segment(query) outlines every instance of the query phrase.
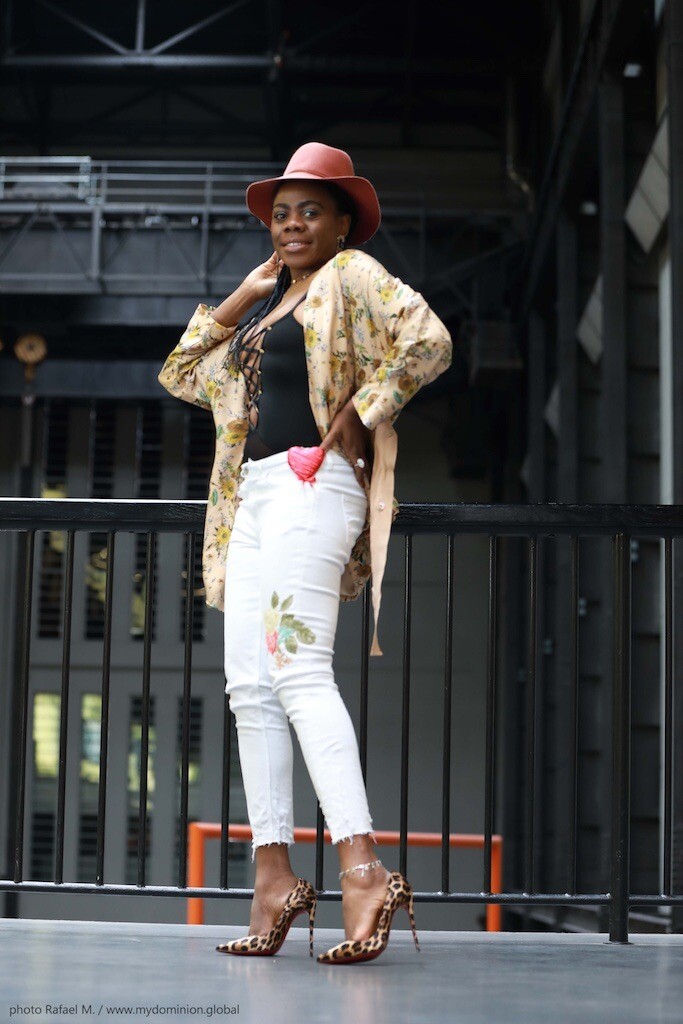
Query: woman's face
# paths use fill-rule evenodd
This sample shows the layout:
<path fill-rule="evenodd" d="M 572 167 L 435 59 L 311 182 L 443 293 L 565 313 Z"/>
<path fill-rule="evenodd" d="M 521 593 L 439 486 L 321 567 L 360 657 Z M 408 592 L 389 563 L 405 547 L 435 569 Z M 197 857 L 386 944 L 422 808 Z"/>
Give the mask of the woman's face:
<path fill-rule="evenodd" d="M 351 215 L 339 213 L 335 199 L 322 184 L 312 181 L 293 181 L 280 186 L 275 194 L 271 220 L 271 232 L 273 247 L 284 264 L 290 268 L 294 277 L 300 272 L 311 271 L 324 265 L 338 250 L 337 239 L 339 235 L 347 235 L 350 228 Z"/>

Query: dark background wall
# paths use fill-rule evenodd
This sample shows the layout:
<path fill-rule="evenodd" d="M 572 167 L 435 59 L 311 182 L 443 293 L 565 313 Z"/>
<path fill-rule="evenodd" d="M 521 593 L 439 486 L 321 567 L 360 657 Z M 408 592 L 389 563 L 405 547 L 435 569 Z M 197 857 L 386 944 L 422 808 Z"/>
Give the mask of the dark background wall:
<path fill-rule="evenodd" d="M 235 3 L 99 5 L 7 1 L 1 41 L 0 206 L 0 420 L 3 438 L 20 437 L 24 375 L 12 346 L 25 333 L 42 335 L 49 353 L 35 374 L 34 437 L 22 476 L 19 445 L 5 445 L 0 453 L 3 493 L 168 497 L 203 497 L 213 444 L 206 416 L 167 398 L 155 376 L 198 301 L 219 302 L 269 250 L 268 234 L 248 215 L 242 198 L 247 181 L 278 173 L 298 144 L 314 139 L 345 148 L 379 190 L 383 227 L 367 248 L 393 272 L 421 290 L 448 325 L 456 344 L 452 368 L 413 400 L 399 422 L 398 500 L 652 502 L 677 500 L 674 342 L 669 207 L 681 166 L 669 157 L 672 32 L 668 5 L 652 2 L 404 4 L 399 16 L 376 3 L 344 11 L 320 4 L 251 0 Z M 608 890 L 610 723 L 610 558 L 606 543 L 588 537 L 581 543 L 578 885 L 586 891 Z M 567 789 L 568 546 L 549 537 L 539 543 L 539 751 L 534 782 L 538 884 L 560 892 L 566 887 Z M 658 542 L 635 540 L 632 551 L 634 579 L 634 890 L 657 888 L 661 822 L 661 554 Z M 499 780 L 496 829 L 505 836 L 505 888 L 521 888 L 524 876 L 524 705 L 529 669 L 526 646 L 528 565 L 525 541 L 512 539 L 501 545 Z M 483 832 L 483 714 L 487 552 L 481 538 L 459 538 L 452 829 Z M 413 828 L 439 829 L 434 756 L 440 708 L 444 551 L 426 539 L 417 584 L 414 728 Z M 193 580 L 197 613 L 192 815 L 218 818 L 216 759 L 223 739 L 213 726 L 222 698 L 219 615 L 203 610 L 199 569 Z M 169 613 L 159 617 L 156 662 L 157 779 L 174 770 L 183 600 L 183 550 L 169 542 L 163 561 Z M 117 590 L 120 773 L 134 793 L 139 677 L 138 626 L 142 556 L 131 536 Z M 37 569 L 32 708 L 53 729 L 58 676 L 63 555 L 58 537 L 44 537 Z M 73 729 L 85 736 L 96 717 L 103 567 L 98 537 L 78 550 L 80 594 Z M 32 752 L 30 870 L 47 870 L 52 850 L 50 768 L 38 760 L 48 738 Z M 87 873 L 94 789 L 84 751 L 69 768 L 75 799 L 71 870 Z M 151 843 L 152 869 L 163 882 L 171 870 L 176 793 L 161 782 Z M 124 874 L 137 827 L 122 787 L 112 815 L 111 871 Z M 376 742 L 368 779 L 371 795 L 392 792 L 399 727 Z M 393 538 L 383 606 L 384 622 L 400 621 L 403 569 L 400 540 Z M 385 657 L 373 670 L 376 732 L 399 682 L 400 665 Z M 480 927 L 481 907 L 429 908 L 428 927 Z M 587 910 L 564 916 L 540 908 L 532 926 L 594 927 L 604 924 Z M 462 854 L 453 859 L 457 888 L 480 888 L 481 858 Z M 342 609 L 339 651 L 357 648 L 359 609 Z M 25 896 L 20 911 L 28 916 L 64 913 L 56 897 Z M 15 638 L 7 627 L 0 634 L 1 690 L 8 692 Z M 336 665 L 353 707 L 358 665 L 345 652 Z M 411 862 L 418 886 L 431 887 L 438 865 L 417 852 Z M 315 808 L 301 761 L 296 764 L 302 822 Z M 110 902 L 112 917 L 160 912 L 122 899 Z M 235 854 L 235 884 L 250 884 L 243 849 Z M 16 551 L 5 535 L 0 547 L 11 580 Z M 233 765 L 235 814 L 242 813 L 238 764 Z M 179 901 L 168 901 L 163 912 L 182 920 Z M 662 927 L 667 915 L 651 915 L 642 927 Z M 510 911 L 505 927 L 519 927 L 520 914 Z M 10 587 L 2 617 L 11 621 Z"/>

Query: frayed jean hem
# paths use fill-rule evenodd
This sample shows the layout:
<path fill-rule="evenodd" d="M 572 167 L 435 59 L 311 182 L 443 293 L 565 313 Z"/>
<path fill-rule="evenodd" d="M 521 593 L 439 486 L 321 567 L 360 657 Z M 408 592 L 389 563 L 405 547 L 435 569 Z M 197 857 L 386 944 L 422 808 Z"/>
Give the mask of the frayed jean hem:
<path fill-rule="evenodd" d="M 276 840 L 264 842 L 256 839 L 252 839 L 252 851 L 251 858 L 252 864 L 255 860 L 255 855 L 257 847 L 277 845 L 287 845 L 288 848 L 295 844 L 293 838 L 288 837 Z"/>
<path fill-rule="evenodd" d="M 286 838 L 265 842 L 256 839 L 252 839 L 252 853 L 251 858 L 252 864 L 255 860 L 255 853 L 257 848 L 265 846 L 280 845 L 287 845 L 288 848 L 295 844 L 292 838 Z M 353 845 L 354 837 L 362 835 L 369 835 L 377 846 L 378 842 L 374 830 L 356 831 L 344 836 L 331 839 L 332 845 L 336 845 L 343 842 Z"/>
<path fill-rule="evenodd" d="M 364 835 L 369 835 L 375 844 L 378 843 L 374 830 L 370 830 L 366 831 L 356 831 L 346 836 L 331 839 L 333 845 L 337 845 L 338 843 L 345 842 L 349 843 L 349 845 L 353 845 L 354 839 L 355 836 Z"/>

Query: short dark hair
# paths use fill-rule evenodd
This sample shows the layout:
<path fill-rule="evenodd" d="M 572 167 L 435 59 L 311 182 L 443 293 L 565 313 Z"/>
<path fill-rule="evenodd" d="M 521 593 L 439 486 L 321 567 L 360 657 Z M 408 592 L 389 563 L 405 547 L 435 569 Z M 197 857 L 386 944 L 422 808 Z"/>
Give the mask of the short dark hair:
<path fill-rule="evenodd" d="M 350 228 L 348 234 L 352 235 L 355 229 L 358 219 L 357 209 L 355 203 L 348 193 L 334 182 L 325 182 L 320 182 L 334 198 L 338 209 L 341 214 L 348 214 L 351 218 Z"/>

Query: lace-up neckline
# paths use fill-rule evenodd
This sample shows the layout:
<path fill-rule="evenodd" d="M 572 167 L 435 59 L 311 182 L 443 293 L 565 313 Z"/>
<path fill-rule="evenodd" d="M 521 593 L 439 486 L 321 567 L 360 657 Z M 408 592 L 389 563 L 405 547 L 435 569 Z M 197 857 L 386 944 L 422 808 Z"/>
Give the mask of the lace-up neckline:
<path fill-rule="evenodd" d="M 254 430 L 258 424 L 258 400 L 262 392 L 261 383 L 261 361 L 264 351 L 263 342 L 268 333 L 278 324 L 289 316 L 293 316 L 295 309 L 304 302 L 307 297 L 305 293 L 294 306 L 283 315 L 267 326 L 259 329 L 253 335 L 246 339 L 240 354 L 240 367 L 246 381 L 248 397 L 247 403 L 250 426 Z M 256 411 L 256 421 L 252 416 L 252 410 Z"/>

